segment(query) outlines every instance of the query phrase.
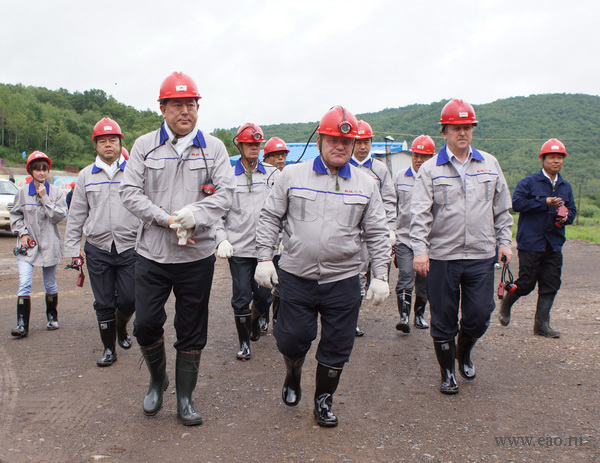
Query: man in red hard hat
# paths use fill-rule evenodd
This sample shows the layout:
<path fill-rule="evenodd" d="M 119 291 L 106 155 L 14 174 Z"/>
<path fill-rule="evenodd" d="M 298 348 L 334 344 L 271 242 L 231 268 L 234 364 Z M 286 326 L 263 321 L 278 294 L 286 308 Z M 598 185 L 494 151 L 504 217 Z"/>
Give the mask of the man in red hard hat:
<path fill-rule="evenodd" d="M 111 366 L 117 359 L 116 342 L 124 349 L 130 349 L 132 344 L 126 325 L 135 312 L 135 244 L 140 220 L 124 207 L 118 193 L 119 186 L 123 179 L 127 162 L 122 155 L 122 141 L 124 136 L 118 123 L 110 118 L 102 118 L 93 128 L 92 138 L 97 155 L 94 163 L 89 165 L 80 172 L 70 208 L 65 237 L 65 255 L 72 258 L 72 265 L 78 265 L 80 256 L 85 255 L 94 299 L 94 304 L 101 340 L 104 348 L 102 357 L 95 362 L 100 367 Z M 84 252 L 81 249 L 81 241 L 85 234 Z"/>
<path fill-rule="evenodd" d="M 287 161 L 287 157 L 290 151 L 285 142 L 280 137 L 271 137 L 266 143 L 264 147 L 264 162 L 276 167 L 281 171 L 285 166 Z M 276 323 L 277 319 L 279 304 L 279 299 L 278 285 L 274 285 L 272 291 L 273 295 L 272 310 L 272 314 L 273 323 Z M 258 320 L 261 333 L 268 331 L 269 321 L 269 314 L 268 311 Z M 278 266 L 282 251 L 281 241 L 276 253 L 273 258 L 273 262 L 277 270 Z"/>
<path fill-rule="evenodd" d="M 371 156 L 371 151 L 373 135 L 373 131 L 369 123 L 363 120 L 358 120 L 358 125 L 357 136 L 352 157 L 349 163 L 373 178 L 377 185 L 381 194 L 386 214 L 386 220 L 389 230 L 390 246 L 394 246 L 396 239 L 395 231 L 396 213 L 396 206 L 397 202 L 394 188 L 393 179 L 385 164 Z M 368 258 L 368 252 L 364 243 L 361 247 L 361 253 L 362 267 L 360 273 L 361 293 L 364 297 L 366 293 L 368 280 L 367 275 L 370 271 L 370 264 Z M 355 334 L 357 336 L 363 336 L 364 332 L 357 323 Z"/>
<path fill-rule="evenodd" d="M 192 395 L 196 385 L 201 353 L 207 340 L 208 305 L 214 269 L 215 257 L 214 225 L 230 209 L 235 184 L 226 148 L 219 139 L 203 132 L 197 126 L 199 92 L 192 78 L 180 72 L 174 72 L 163 81 L 159 95 L 160 109 L 165 120 L 159 129 L 138 138 L 132 148 L 124 179 L 119 188 L 123 204 L 145 224 L 139 229 L 136 247 L 138 258 L 136 265 L 136 316 L 134 331 L 150 373 L 150 384 L 142 406 L 145 415 L 156 415 L 162 406 L 164 390 L 168 387 L 163 326 L 167 318 L 165 304 L 173 289 L 176 298 L 174 323 L 177 337 L 174 347 L 177 351 L 175 369 L 177 416 L 183 425 L 201 425 L 202 418 L 195 408 Z"/>
<path fill-rule="evenodd" d="M 321 336 L 316 354 L 317 362 L 314 413 L 318 426 L 335 427 L 339 421 L 332 411 L 333 395 L 337 388 L 344 364 L 348 361 L 354 344 L 354 335 L 361 299 L 359 278 L 361 237 L 366 242 L 374 274 L 366 297 L 379 305 L 389 294 L 387 277 L 390 249 L 383 205 L 377 186 L 370 177 L 349 164 L 357 132 L 358 123 L 355 117 L 343 107 L 337 106 L 326 113 L 319 125 L 317 143 L 321 155 L 312 161 L 288 166 L 281 172 L 261 212 L 256 238 L 259 262 L 255 274 L 256 281 L 262 286 L 269 287 L 279 282 L 280 294 L 280 308 L 274 332 L 278 348 L 284 357 L 286 372 L 282 393 L 284 404 L 295 407 L 301 400 L 300 380 L 304 359 L 317 333 L 317 321 L 320 314 Z M 284 250 L 280 261 L 279 278 L 272 261 L 282 228 Z"/>
<path fill-rule="evenodd" d="M 251 358 L 250 340 L 258 341 L 260 337 L 259 319 L 267 312 L 272 301 L 272 295 L 269 289 L 258 286 L 253 277 L 257 264 L 257 255 L 255 238 L 257 224 L 261 210 L 271 189 L 278 171 L 276 167 L 264 164 L 258 160 L 261 144 L 264 140 L 263 130 L 257 125 L 252 123 L 246 123 L 239 128 L 234 140 L 241 156 L 233 168 L 236 184 L 233 202 L 230 210 L 226 212 L 216 228 L 217 256 L 228 259 L 232 280 L 232 305 L 240 347 L 236 355 L 237 359 L 245 361 Z"/>
<path fill-rule="evenodd" d="M 470 145 L 477 122 L 473 107 L 463 100 L 453 99 L 443 107 L 440 120 L 441 131 L 447 143 L 434 157 L 422 165 L 416 178 L 411 207 L 411 245 L 414 255 L 413 267 L 419 275 L 426 276 L 431 318 L 431 333 L 441 373 L 440 391 L 445 394 L 456 394 L 459 388 L 455 378 L 455 361 L 458 360 L 459 372 L 466 380 L 475 380 L 475 369 L 471 359 L 471 352 L 476 342 L 486 332 L 494 307 L 494 269 L 497 242 L 499 260 L 505 257 L 509 263 L 512 257 L 511 240 L 512 217 L 510 213 L 511 203 L 510 193 L 498 161 L 490 154 L 476 149 Z"/>
<path fill-rule="evenodd" d="M 526 177 L 518 183 L 513 194 L 513 210 L 520 213 L 516 238 L 519 258 L 519 276 L 516 282 L 517 290 L 504 295 L 499 313 L 499 321 L 504 327 L 510 323 L 512 305 L 522 296 L 529 294 L 538 284 L 538 295 L 534 326 L 534 334 L 551 338 L 560 338 L 560 332 L 550 328 L 550 311 L 561 284 L 561 273 L 563 261 L 562 248 L 565 241 L 565 225 L 573 224 L 577 211 L 571 186 L 559 173 L 568 154 L 564 145 L 560 140 L 553 138 L 543 144 L 539 156 L 542 161 L 542 169 L 537 173 Z"/>
<path fill-rule="evenodd" d="M 396 287 L 397 304 L 400 317 L 400 322 L 396 325 L 396 329 L 405 333 L 410 333 L 409 317 L 411 310 L 413 290 L 415 290 L 414 313 L 414 326 L 419 329 L 426 329 L 430 327 L 424 319 L 424 315 L 427 302 L 427 291 L 426 278 L 420 275 L 416 275 L 413 266 L 414 255 L 410 243 L 410 237 L 411 205 L 416 176 L 424 162 L 432 158 L 435 153 L 435 144 L 432 138 L 426 135 L 421 135 L 414 140 L 411 146 L 412 157 L 411 166 L 397 173 L 394 180 L 398 201 L 397 210 L 396 233 L 397 240 L 394 246 L 396 263 L 399 271 Z"/>

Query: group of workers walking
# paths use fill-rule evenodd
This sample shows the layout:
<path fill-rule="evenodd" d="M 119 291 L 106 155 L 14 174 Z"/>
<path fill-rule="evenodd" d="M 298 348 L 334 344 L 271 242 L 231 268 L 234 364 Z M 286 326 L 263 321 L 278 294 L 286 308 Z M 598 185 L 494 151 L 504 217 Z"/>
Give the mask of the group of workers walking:
<path fill-rule="evenodd" d="M 71 201 L 63 249 L 57 226 L 68 210 L 62 192 L 46 180 L 53 161 L 39 150 L 29 156 L 26 166 L 34 181 L 19 190 L 11 216 L 12 229 L 18 236 L 19 281 L 15 338 L 28 336 L 33 266 L 43 267 L 48 330 L 58 329 L 57 265 L 65 254 L 76 268 L 87 263 L 103 351 L 97 366 L 110 366 L 117 361 L 116 343 L 125 350 L 133 346 L 126 326 L 135 312 L 134 333 L 151 376 L 142 407 L 144 415 L 156 415 L 162 407 L 164 390 L 169 386 L 164 338 L 165 304 L 172 291 L 175 296 L 176 363 L 175 368 L 177 416 L 185 426 L 203 423 L 193 399 L 202 352 L 207 342 L 208 309 L 216 256 L 228 260 L 232 281 L 232 308 L 240 345 L 235 357 L 246 362 L 252 358 L 252 345 L 272 324 L 278 350 L 282 353 L 286 370 L 281 397 L 287 406 L 296 406 L 302 398 L 301 380 L 304 361 L 320 326 L 313 411 L 318 426 L 337 426 L 332 401 L 357 336 L 364 334 L 357 323 L 363 298 L 379 304 L 390 294 L 388 280 L 392 255 L 398 270 L 396 293 L 399 315 L 398 330 L 409 334 L 414 291 L 414 327 L 429 329 L 423 313 L 429 300 L 432 336 L 441 373 L 441 393 L 458 393 L 454 366 L 467 381 L 476 378 L 470 352 L 488 328 L 494 305 L 494 263 L 512 260 L 510 209 L 521 212 L 517 237 L 520 262 L 518 289 L 503 298 L 499 322 L 508 326 L 512 304 L 538 285 L 539 295 L 534 332 L 553 338 L 560 334 L 549 327 L 549 312 L 560 283 L 565 224 L 572 223 L 576 212 L 570 185 L 558 174 L 568 153 L 560 141 L 551 138 L 541 149 L 542 171 L 519 182 L 512 199 L 498 161 L 491 155 L 470 145 L 477 122 L 473 106 L 462 100 L 452 100 L 443 108 L 439 125 L 446 143 L 437 153 L 433 139 L 423 134 L 412 142 L 412 165 L 392 177 L 385 164 L 371 157 L 372 127 L 339 105 L 326 112 L 316 129 L 319 155 L 312 161 L 285 166 L 289 151 L 284 141 L 274 136 L 264 145 L 264 161 L 259 160 L 260 146 L 265 140 L 263 130 L 253 122 L 241 125 L 234 139 L 241 156 L 233 168 L 223 142 L 198 128 L 199 93 L 194 80 L 177 71 L 162 81 L 158 101 L 164 124 L 136 140 L 127 159 L 122 153 L 123 132 L 115 121 L 105 117 L 95 125 L 92 136 L 97 155 L 94 163 L 80 171 Z"/>

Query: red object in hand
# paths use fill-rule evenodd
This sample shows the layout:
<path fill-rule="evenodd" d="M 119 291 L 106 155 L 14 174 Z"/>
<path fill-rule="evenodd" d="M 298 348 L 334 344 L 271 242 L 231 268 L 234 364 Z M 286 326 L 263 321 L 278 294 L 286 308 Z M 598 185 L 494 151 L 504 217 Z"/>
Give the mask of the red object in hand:
<path fill-rule="evenodd" d="M 564 227 L 564 222 L 568 216 L 568 208 L 562 204 L 558 207 L 557 214 L 555 225 L 556 227 L 560 228 Z"/>
<path fill-rule="evenodd" d="M 78 287 L 82 287 L 84 283 L 85 279 L 85 274 L 81 271 L 77 279 L 76 284 Z"/>

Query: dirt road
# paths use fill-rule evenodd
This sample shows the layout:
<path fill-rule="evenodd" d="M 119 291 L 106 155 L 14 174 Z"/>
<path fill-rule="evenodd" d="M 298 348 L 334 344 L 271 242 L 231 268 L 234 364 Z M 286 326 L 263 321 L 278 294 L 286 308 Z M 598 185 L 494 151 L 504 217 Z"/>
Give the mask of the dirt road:
<path fill-rule="evenodd" d="M 41 271 L 35 271 L 30 336 L 24 339 L 12 339 L 9 333 L 16 321 L 15 306 L 18 270 L 12 252 L 14 238 L 7 234 L 0 235 L 0 462 L 282 462 L 599 462 L 600 383 L 600 292 L 596 270 L 600 267 L 600 246 L 576 242 L 566 244 L 563 285 L 552 313 L 552 326 L 564 334 L 559 341 L 532 336 L 535 296 L 529 296 L 515 305 L 513 321 L 507 329 L 500 326 L 494 313 L 490 329 L 474 350 L 477 378 L 471 385 L 459 378 L 460 394 L 446 397 L 438 392 L 439 372 L 428 331 L 415 330 L 407 336 L 394 330 L 397 314 L 393 297 L 379 307 L 364 306 L 361 317 L 367 335 L 357 339 L 350 363 L 346 366 L 333 404 L 341 425 L 331 429 L 316 428 L 312 415 L 315 367 L 314 346 L 305 363 L 303 382 L 304 398 L 297 408 L 286 408 L 279 397 L 285 369 L 271 332 L 253 345 L 253 359 L 248 362 L 236 361 L 237 339 L 230 303 L 231 285 L 227 264 L 219 260 L 212 291 L 208 346 L 203 353 L 195 399 L 205 421 L 201 427 L 187 428 L 179 424 L 175 416 L 173 298 L 166 304 L 170 316 L 167 324 L 168 370 L 171 381 L 162 411 L 153 418 L 142 416 L 141 401 L 147 387 L 148 373 L 136 344 L 130 351 L 118 350 L 118 362 L 110 368 L 98 368 L 95 363 L 102 353 L 88 280 L 82 289 L 75 286 L 76 272 L 59 269 L 59 331 L 46 331 Z M 503 437 L 526 438 L 518 441 L 498 441 Z"/>

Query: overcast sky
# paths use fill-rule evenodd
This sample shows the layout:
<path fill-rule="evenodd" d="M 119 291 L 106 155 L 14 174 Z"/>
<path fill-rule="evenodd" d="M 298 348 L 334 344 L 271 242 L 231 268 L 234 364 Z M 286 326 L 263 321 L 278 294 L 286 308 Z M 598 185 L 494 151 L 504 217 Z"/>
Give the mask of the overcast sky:
<path fill-rule="evenodd" d="M 250 121 L 262 124 L 317 121 L 332 105 L 342 104 L 355 114 L 419 103 L 427 103 L 455 97 L 477 104 L 508 97 L 544 93 L 575 93 L 600 94 L 600 1 L 561 1 L 494 0 L 464 1 L 344 0 L 188 1 L 105 1 L 27 1 L 2 1 L 0 9 L 0 82 L 83 92 L 92 88 L 102 89 L 121 102 L 141 109 L 158 110 L 157 96 L 162 80 L 175 70 L 189 74 L 195 80 L 202 96 L 199 118 L 203 129 L 228 128 Z"/>

